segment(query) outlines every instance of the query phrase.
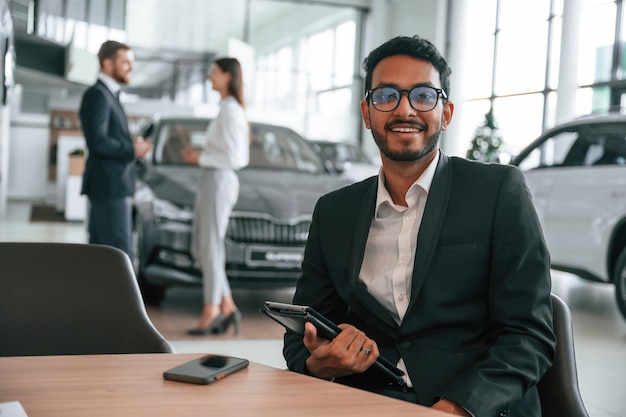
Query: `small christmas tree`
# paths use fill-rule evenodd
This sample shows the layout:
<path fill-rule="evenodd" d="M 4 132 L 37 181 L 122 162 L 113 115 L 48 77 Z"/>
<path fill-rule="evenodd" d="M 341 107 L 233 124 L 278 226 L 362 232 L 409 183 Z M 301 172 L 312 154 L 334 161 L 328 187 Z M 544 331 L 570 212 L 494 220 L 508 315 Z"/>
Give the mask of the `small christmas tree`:
<path fill-rule="evenodd" d="M 485 115 L 485 119 L 482 125 L 477 128 L 470 148 L 467 152 L 467 159 L 488 162 L 499 162 L 500 148 L 503 143 L 502 136 L 499 131 L 493 114 L 493 109 L 489 109 L 491 110 Z"/>

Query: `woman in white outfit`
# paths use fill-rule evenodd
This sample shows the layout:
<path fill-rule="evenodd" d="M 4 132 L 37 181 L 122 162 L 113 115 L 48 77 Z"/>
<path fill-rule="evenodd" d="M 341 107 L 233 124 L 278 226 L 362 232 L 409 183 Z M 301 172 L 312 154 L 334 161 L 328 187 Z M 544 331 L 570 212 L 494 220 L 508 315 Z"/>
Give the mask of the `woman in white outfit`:
<path fill-rule="evenodd" d="M 208 128 L 206 144 L 202 150 L 187 148 L 183 151 L 183 157 L 186 162 L 200 165 L 202 169 L 195 205 L 192 253 L 200 263 L 203 279 L 204 304 L 198 327 L 188 331 L 189 334 L 202 335 L 225 332 L 231 324 L 235 326 L 235 334 L 239 332 L 241 315 L 233 299 L 225 270 L 225 238 L 230 215 L 238 198 L 239 190 L 239 183 L 236 171 L 246 166 L 249 161 L 249 126 L 244 109 L 243 82 L 240 63 L 235 58 L 222 58 L 214 61 L 209 79 L 212 83 L 212 88 L 220 93 L 222 98 L 218 115 Z"/>

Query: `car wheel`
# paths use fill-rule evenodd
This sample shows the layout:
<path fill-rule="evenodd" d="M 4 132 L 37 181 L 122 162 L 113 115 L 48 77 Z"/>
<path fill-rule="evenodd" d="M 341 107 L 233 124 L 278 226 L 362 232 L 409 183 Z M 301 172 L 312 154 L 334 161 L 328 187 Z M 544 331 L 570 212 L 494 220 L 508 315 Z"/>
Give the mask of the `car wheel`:
<path fill-rule="evenodd" d="M 141 220 L 137 217 L 133 223 L 132 238 L 132 262 L 133 266 L 144 303 L 148 305 L 158 305 L 164 297 L 165 293 L 165 288 L 159 287 L 147 281 L 143 272 L 144 261 L 143 256 L 143 227 L 141 227 Z"/>
<path fill-rule="evenodd" d="M 614 271 L 614 280 L 616 297 L 618 306 L 623 317 L 626 319 L 626 248 L 624 248 L 618 258 Z"/>

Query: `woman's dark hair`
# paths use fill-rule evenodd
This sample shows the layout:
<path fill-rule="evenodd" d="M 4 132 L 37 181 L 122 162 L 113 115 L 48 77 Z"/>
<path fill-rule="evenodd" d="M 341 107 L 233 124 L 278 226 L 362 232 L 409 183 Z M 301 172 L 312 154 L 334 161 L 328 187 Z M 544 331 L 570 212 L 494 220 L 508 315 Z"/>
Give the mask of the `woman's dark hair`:
<path fill-rule="evenodd" d="M 363 68 L 366 72 L 365 85 L 365 93 L 371 88 L 373 70 L 380 61 L 388 57 L 398 55 L 404 55 L 426 61 L 431 63 L 436 70 L 438 71 L 442 88 L 450 98 L 450 83 L 449 79 L 451 71 L 446 61 L 435 46 L 431 42 L 416 35 L 412 37 L 396 37 L 384 43 L 372 51 L 363 63 Z"/>
<path fill-rule="evenodd" d="M 221 70 L 230 74 L 231 76 L 231 80 L 228 86 L 228 93 L 234 97 L 242 107 L 245 107 L 243 88 L 243 78 L 241 66 L 239 62 L 236 58 L 221 58 L 214 61 L 215 65 L 219 66 Z"/>
<path fill-rule="evenodd" d="M 98 52 L 98 57 L 101 68 L 105 59 L 115 59 L 116 55 L 119 50 L 130 50 L 131 48 L 127 45 L 123 43 L 115 41 L 109 40 L 103 43 L 100 48 Z"/>

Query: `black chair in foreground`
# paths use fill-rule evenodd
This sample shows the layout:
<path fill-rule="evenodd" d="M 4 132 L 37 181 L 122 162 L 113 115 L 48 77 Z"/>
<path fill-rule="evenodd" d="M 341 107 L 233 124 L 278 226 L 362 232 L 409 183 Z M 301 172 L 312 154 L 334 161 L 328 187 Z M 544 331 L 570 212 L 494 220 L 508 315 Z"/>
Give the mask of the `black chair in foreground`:
<path fill-rule="evenodd" d="M 146 312 L 129 258 L 123 251 L 109 246 L 59 243 L 12 243 L 0 242 L 0 356 L 65 355 L 74 354 L 170 353 L 174 350 L 153 325 Z"/>
<path fill-rule="evenodd" d="M 552 295 L 554 329 L 557 341 L 555 362 L 539 382 L 538 387 L 543 417 L 589 417 L 581 397 L 579 389 L 573 337 L 573 330 L 570 310 L 566 303 L 556 295 Z"/>

